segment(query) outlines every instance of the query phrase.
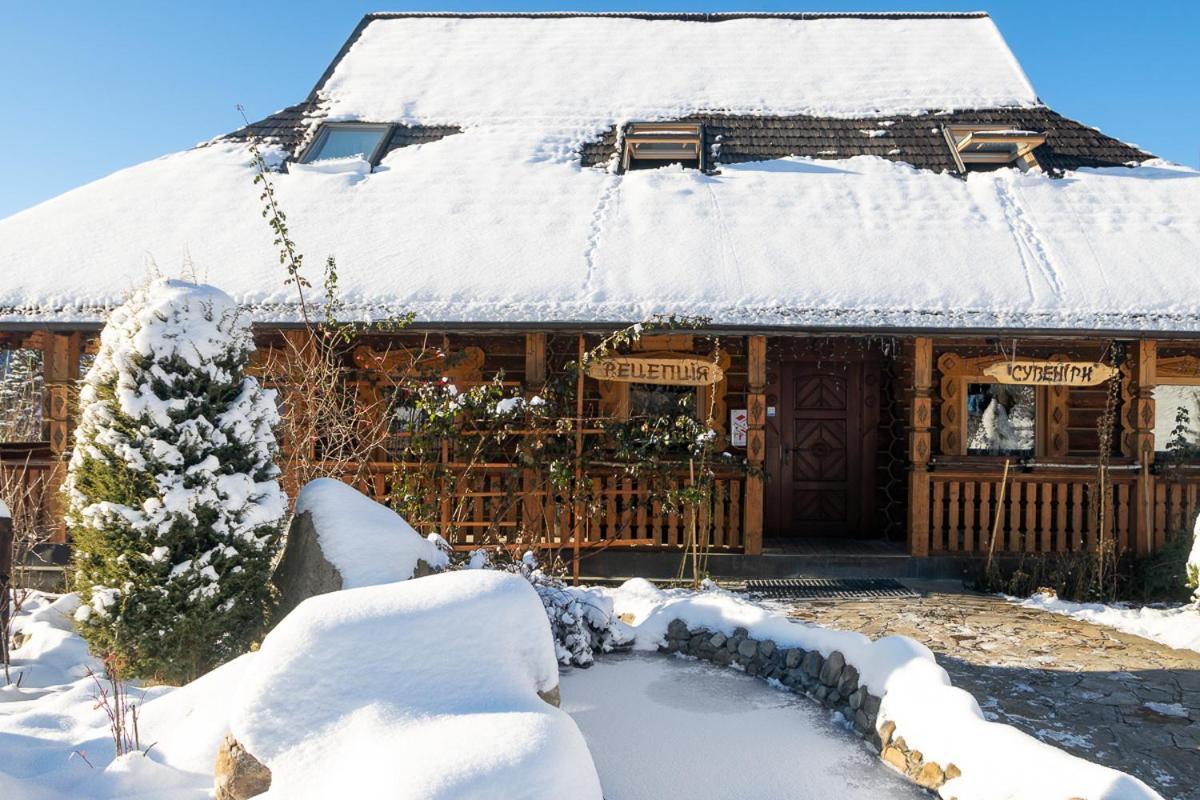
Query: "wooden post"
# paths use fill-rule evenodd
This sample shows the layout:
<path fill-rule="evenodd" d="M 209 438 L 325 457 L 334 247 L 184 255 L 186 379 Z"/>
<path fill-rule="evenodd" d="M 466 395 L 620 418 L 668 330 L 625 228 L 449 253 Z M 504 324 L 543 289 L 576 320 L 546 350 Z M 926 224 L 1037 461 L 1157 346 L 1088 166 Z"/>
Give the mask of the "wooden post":
<path fill-rule="evenodd" d="M 66 468 L 70 455 L 75 401 L 72 396 L 80 376 L 79 369 L 81 335 L 77 333 L 62 334 L 47 332 L 43 335 L 43 423 L 44 435 L 49 444 L 54 462 L 46 477 L 45 493 L 48 515 L 53 532 L 51 541 L 65 544 L 64 504 L 60 489 L 66 475 Z"/>
<path fill-rule="evenodd" d="M 928 556 L 930 541 L 930 485 L 928 469 L 931 452 L 933 343 L 930 337 L 917 337 L 914 342 L 913 391 L 910 433 L 910 465 L 908 524 L 908 538 L 910 555 L 922 557 Z"/>
<path fill-rule="evenodd" d="M 572 563 L 573 583 L 578 586 L 580 577 L 580 554 L 582 527 L 585 523 L 584 510 L 577 498 L 582 486 L 583 421 L 585 384 L 583 363 L 585 352 L 585 337 L 581 333 L 578 338 L 578 369 L 576 393 L 575 447 L 574 490 L 576 497 L 574 501 L 572 528 Z"/>
<path fill-rule="evenodd" d="M 754 474 L 747 476 L 745 487 L 744 518 L 744 552 L 749 555 L 758 555 L 762 553 L 764 512 L 764 490 L 762 472 L 765 455 L 765 429 L 766 407 L 765 391 L 766 379 L 766 337 L 761 335 L 748 336 L 747 445 L 746 449 L 748 462 Z"/>
<path fill-rule="evenodd" d="M 0 500 L 0 653 L 5 659 L 3 663 L 7 665 L 8 643 L 8 625 L 10 613 L 10 592 L 13 567 L 13 521 L 7 509 Z"/>
<path fill-rule="evenodd" d="M 539 485 L 550 486 L 545 475 L 539 475 L 536 469 L 524 469 L 521 476 L 522 484 L 521 523 L 525 533 L 541 539 L 542 521 L 544 507 L 536 493 L 539 489 Z M 547 376 L 546 347 L 546 333 L 527 333 L 525 337 L 525 378 L 524 385 L 526 399 L 531 398 L 545 383 Z"/>
<path fill-rule="evenodd" d="M 1133 419 L 1134 426 L 1133 443 L 1133 454 L 1139 466 L 1134 504 L 1135 512 L 1135 553 L 1140 556 L 1148 554 L 1153 550 L 1155 540 L 1153 506 L 1153 499 L 1155 495 L 1155 478 L 1150 473 L 1155 451 L 1155 405 L 1153 397 L 1153 389 L 1157 382 L 1157 340 L 1143 339 L 1138 341 L 1136 359 L 1137 391 Z"/>

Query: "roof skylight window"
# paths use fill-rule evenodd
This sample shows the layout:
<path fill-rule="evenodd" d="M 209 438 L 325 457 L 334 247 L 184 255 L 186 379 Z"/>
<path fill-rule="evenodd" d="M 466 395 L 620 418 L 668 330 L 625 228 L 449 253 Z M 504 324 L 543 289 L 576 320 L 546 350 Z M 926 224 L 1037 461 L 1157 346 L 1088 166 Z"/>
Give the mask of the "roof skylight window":
<path fill-rule="evenodd" d="M 392 126 L 388 124 L 350 123 L 327 123 L 322 126 L 314 140 L 301 157 L 300 162 L 305 164 L 321 161 L 359 157 L 374 165 L 378 163 L 389 138 Z"/>
<path fill-rule="evenodd" d="M 1014 164 L 1023 170 L 1039 168 L 1033 154 L 1033 150 L 1045 142 L 1045 134 L 1034 131 L 1013 129 L 1002 125 L 950 125 L 945 128 L 945 133 L 960 171 L 965 172 L 972 169 L 988 169 Z"/>
<path fill-rule="evenodd" d="M 622 170 L 656 168 L 672 163 L 678 163 L 685 167 L 703 169 L 703 127 L 701 123 L 676 122 L 632 122 L 626 126 L 621 164 Z"/>

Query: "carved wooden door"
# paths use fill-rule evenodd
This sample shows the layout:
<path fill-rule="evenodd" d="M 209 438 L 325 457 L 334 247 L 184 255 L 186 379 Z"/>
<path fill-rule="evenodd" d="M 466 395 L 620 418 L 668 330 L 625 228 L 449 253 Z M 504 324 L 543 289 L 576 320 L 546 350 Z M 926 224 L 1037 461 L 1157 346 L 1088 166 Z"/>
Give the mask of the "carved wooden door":
<path fill-rule="evenodd" d="M 863 389 L 863 363 L 844 363 L 822 365 L 817 362 L 796 362 L 782 365 L 780 380 L 779 436 L 780 484 L 779 490 L 781 533 L 791 536 L 816 537 L 859 535 L 862 527 L 864 482 Z"/>

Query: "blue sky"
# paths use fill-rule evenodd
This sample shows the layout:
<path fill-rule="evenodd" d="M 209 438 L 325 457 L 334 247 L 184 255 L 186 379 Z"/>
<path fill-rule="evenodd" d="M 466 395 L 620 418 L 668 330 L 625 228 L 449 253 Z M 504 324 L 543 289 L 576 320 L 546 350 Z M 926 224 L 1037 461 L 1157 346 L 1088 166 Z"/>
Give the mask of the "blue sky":
<path fill-rule="evenodd" d="M 1200 156 L 1200 3 L 1184 0 L 1131 3 L 1108 0 L 1010 0 L 1006 2 L 817 2 L 810 6 L 775 2 L 654 2 L 639 4 L 532 2 L 385 3 L 249 0 L 208 0 L 204 3 L 72 0 L 40 2 L 7 3 L 0 22 L 0 67 L 6 112 L 0 130 L 0 218 L 129 165 L 186 147 L 239 126 L 238 102 L 253 119 L 303 99 L 364 12 L 376 10 L 646 10 L 677 11 L 794 10 L 986 10 L 991 13 L 1044 101 L 1060 112 L 1175 161 L 1196 165 Z"/>

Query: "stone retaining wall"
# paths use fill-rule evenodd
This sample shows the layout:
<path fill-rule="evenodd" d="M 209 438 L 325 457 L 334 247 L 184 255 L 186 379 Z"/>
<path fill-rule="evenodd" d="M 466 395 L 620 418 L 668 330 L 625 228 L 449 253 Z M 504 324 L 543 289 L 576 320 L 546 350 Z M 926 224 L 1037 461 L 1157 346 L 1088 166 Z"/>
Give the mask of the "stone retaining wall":
<path fill-rule="evenodd" d="M 665 644 L 660 646 L 660 652 L 681 654 L 744 670 L 747 674 L 776 682 L 796 693 L 804 695 L 841 714 L 852 723 L 854 731 L 877 751 L 884 762 L 924 788 L 936 790 L 946 781 L 961 774 L 954 764 L 941 765 L 924 759 L 920 751 L 908 747 L 902 736 L 897 736 L 894 721 L 879 719 L 880 699 L 859 685 L 859 672 L 855 666 L 846 662 L 842 653 L 834 650 L 827 659 L 818 652 L 795 648 L 780 648 L 771 640 L 754 640 L 745 628 L 737 628 L 731 636 L 701 628 L 690 628 L 684 620 L 675 619 L 669 625 Z"/>

